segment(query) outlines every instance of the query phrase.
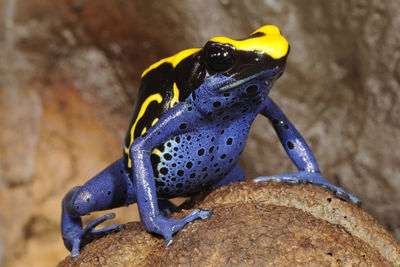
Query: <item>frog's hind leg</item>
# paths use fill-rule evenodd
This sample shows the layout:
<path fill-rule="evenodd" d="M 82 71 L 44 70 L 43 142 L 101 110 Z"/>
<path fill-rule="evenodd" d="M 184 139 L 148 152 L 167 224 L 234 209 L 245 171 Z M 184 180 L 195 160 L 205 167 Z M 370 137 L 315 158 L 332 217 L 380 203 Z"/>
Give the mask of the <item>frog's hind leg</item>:
<path fill-rule="evenodd" d="M 124 225 L 116 225 L 103 228 L 98 230 L 94 230 L 95 227 L 105 221 L 115 217 L 115 213 L 109 213 L 97 219 L 89 224 L 83 229 L 81 217 L 93 211 L 105 210 L 128 205 L 136 202 L 136 195 L 131 181 L 124 167 L 123 159 L 119 159 L 94 177 L 81 187 L 75 187 L 68 192 L 64 198 L 62 204 L 62 233 L 65 245 L 71 252 L 71 257 L 78 257 L 80 247 L 105 234 L 111 231 L 121 229 Z"/>
<path fill-rule="evenodd" d="M 315 173 L 303 171 L 298 171 L 300 172 L 278 175 L 271 176 L 265 177 L 259 177 L 253 180 L 255 182 L 283 182 L 287 184 L 293 185 L 300 184 L 314 184 L 322 187 L 332 191 L 335 195 L 344 200 L 348 200 L 349 199 L 357 205 L 361 205 L 361 201 L 354 196 L 346 192 L 341 188 L 332 184 L 325 179 L 319 172 L 315 172 Z"/>

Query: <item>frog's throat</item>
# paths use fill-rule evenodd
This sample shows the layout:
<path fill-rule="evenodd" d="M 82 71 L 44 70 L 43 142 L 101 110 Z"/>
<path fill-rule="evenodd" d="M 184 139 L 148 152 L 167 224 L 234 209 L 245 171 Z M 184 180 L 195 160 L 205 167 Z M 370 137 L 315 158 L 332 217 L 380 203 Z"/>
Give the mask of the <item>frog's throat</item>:
<path fill-rule="evenodd" d="M 278 67 L 276 68 L 271 70 L 267 70 L 253 75 L 240 80 L 235 81 L 226 85 L 225 85 L 218 89 L 219 92 L 227 91 L 231 90 L 235 88 L 243 85 L 251 81 L 256 80 L 264 80 L 264 83 L 265 81 L 267 87 L 269 87 L 269 84 L 274 84 L 270 81 L 272 81 L 277 77 L 279 77 L 279 74 L 283 72 L 284 67 Z"/>

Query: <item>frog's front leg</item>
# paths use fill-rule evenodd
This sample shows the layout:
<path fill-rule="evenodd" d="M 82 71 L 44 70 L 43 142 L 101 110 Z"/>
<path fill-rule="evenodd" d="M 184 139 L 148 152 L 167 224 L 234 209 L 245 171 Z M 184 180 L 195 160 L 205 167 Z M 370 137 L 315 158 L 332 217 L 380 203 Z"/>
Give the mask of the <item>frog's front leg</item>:
<path fill-rule="evenodd" d="M 321 174 L 317 163 L 310 149 L 305 141 L 296 129 L 290 122 L 278 106 L 269 98 L 267 98 L 264 103 L 263 107 L 260 112 L 271 121 L 276 132 L 282 144 L 290 158 L 296 166 L 299 171 L 295 173 L 271 176 L 267 177 L 260 177 L 254 180 L 256 182 L 266 181 L 285 182 L 290 184 L 309 183 L 319 185 L 332 191 L 340 198 L 345 200 L 350 199 L 359 206 L 362 202 L 352 195 L 347 193 L 342 189 L 328 182 Z"/>
<path fill-rule="evenodd" d="M 172 137 L 191 130 L 198 125 L 202 116 L 194 107 L 184 103 L 180 103 L 163 115 L 155 125 L 150 128 L 147 132 L 136 139 L 131 145 L 129 154 L 132 161 L 132 171 L 140 217 L 142 222 L 147 230 L 162 235 L 165 239 L 165 247 L 173 243 L 172 235 L 179 230 L 186 224 L 198 218 L 205 219 L 211 217 L 211 211 L 201 210 L 197 209 L 193 211 L 186 217 L 182 219 L 171 219 L 164 217 L 158 206 L 156 191 L 156 186 L 153 171 L 150 159 L 151 152 L 153 148 L 168 140 Z"/>

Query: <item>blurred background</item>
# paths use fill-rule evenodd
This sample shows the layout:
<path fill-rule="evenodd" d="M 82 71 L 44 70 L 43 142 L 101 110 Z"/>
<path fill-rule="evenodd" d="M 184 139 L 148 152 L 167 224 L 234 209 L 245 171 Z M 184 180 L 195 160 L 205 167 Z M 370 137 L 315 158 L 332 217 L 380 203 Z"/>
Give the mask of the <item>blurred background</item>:
<path fill-rule="evenodd" d="M 326 178 L 362 200 L 364 208 L 400 240 L 400 72 L 400 2 L 395 0 L 357 0 L 347 1 L 287 0 L 244 1 L 222 0 L 218 1 L 82 0 L 0 0 L 0 266 L 53 266 L 69 254 L 62 244 L 60 230 L 61 201 L 66 192 L 74 186 L 80 185 L 122 155 L 122 142 L 135 100 L 141 73 L 148 66 L 156 61 L 186 48 L 200 47 L 210 38 L 223 35 L 233 38 L 244 38 L 262 25 L 273 24 L 279 27 L 291 46 L 286 72 L 273 89 L 271 96 L 281 107 L 310 145 Z M 266 119 L 258 118 L 254 124 L 241 161 L 248 179 L 263 175 L 291 172 L 295 170 Z M 138 219 L 136 207 L 119 209 L 114 224 Z"/>

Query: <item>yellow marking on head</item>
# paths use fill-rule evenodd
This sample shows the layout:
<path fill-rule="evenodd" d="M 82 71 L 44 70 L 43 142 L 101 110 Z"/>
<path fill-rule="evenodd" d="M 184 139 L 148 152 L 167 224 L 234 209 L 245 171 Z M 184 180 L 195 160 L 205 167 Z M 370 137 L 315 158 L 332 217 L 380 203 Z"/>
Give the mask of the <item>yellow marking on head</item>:
<path fill-rule="evenodd" d="M 184 59 L 195 53 L 201 49 L 199 48 L 194 48 L 190 49 L 187 49 L 180 52 L 170 57 L 166 58 L 163 59 L 153 64 L 149 67 L 143 72 L 141 77 L 143 78 L 147 73 L 153 69 L 157 68 L 159 66 L 164 63 L 170 63 L 175 68 L 177 64 L 181 62 Z"/>
<path fill-rule="evenodd" d="M 179 104 L 179 88 L 178 90 L 177 86 L 175 82 L 173 84 L 173 97 L 171 101 L 170 106 L 171 108 L 175 106 L 178 102 Z"/>
<path fill-rule="evenodd" d="M 144 133 L 146 133 L 147 129 L 147 127 L 144 127 L 141 133 L 142 136 Z"/>
<path fill-rule="evenodd" d="M 263 36 L 237 41 L 226 37 L 215 37 L 209 41 L 220 43 L 233 45 L 237 49 L 247 51 L 261 51 L 265 53 L 275 59 L 281 58 L 287 55 L 289 46 L 287 40 L 281 35 L 279 30 L 276 26 L 270 25 L 266 25 L 252 33 L 254 34 L 260 32 L 264 34 Z"/>
<path fill-rule="evenodd" d="M 162 153 L 158 148 L 155 148 L 152 150 L 152 154 L 154 154 L 160 157 L 161 157 Z"/>

